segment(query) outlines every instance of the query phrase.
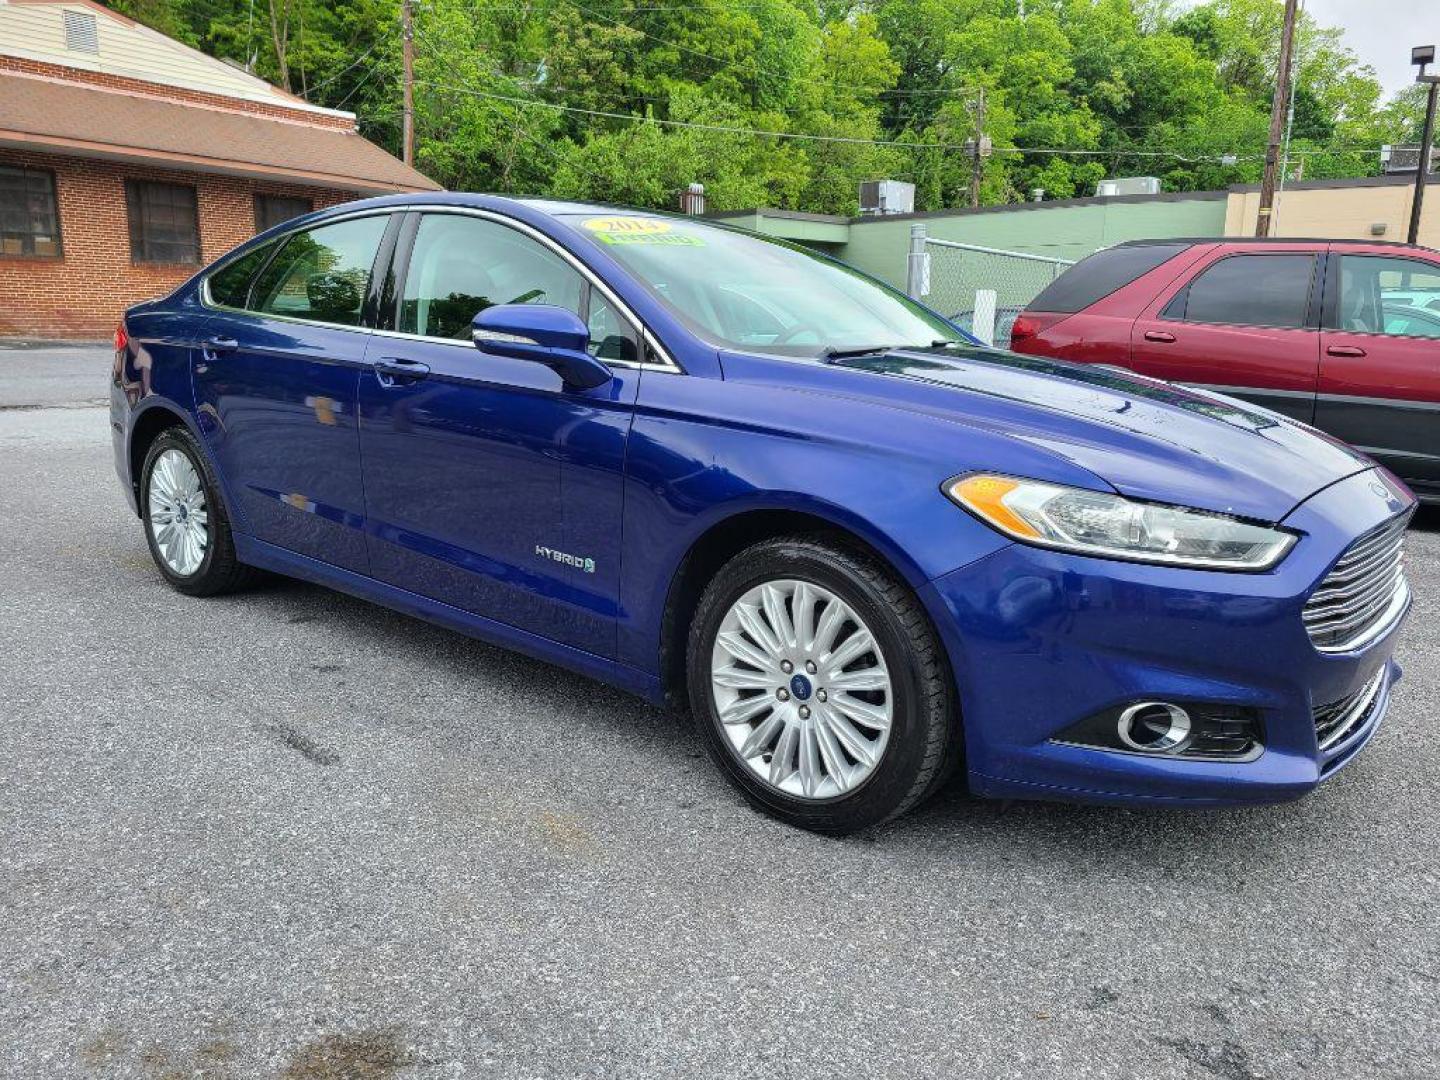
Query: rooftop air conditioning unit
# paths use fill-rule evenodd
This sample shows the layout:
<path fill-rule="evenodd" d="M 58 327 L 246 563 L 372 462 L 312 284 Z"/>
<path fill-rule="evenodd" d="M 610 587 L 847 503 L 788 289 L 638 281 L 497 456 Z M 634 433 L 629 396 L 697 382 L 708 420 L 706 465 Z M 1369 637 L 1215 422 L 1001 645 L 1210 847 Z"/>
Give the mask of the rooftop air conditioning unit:
<path fill-rule="evenodd" d="M 1416 145 L 1385 145 L 1381 147 L 1380 159 L 1383 173 L 1388 174 L 1414 174 L 1418 167 L 1420 146 Z M 1433 173 L 1440 170 L 1440 153 L 1432 150 L 1429 171 Z"/>
<path fill-rule="evenodd" d="M 1098 183 L 1095 194 L 1098 197 L 1106 197 L 1148 195 L 1157 195 L 1161 193 L 1161 180 L 1156 177 L 1126 177 L 1102 180 Z"/>
<path fill-rule="evenodd" d="M 914 199 L 915 187 L 912 183 L 890 180 L 861 182 L 859 189 L 860 214 L 865 215 L 877 215 L 910 213 L 914 211 Z"/>

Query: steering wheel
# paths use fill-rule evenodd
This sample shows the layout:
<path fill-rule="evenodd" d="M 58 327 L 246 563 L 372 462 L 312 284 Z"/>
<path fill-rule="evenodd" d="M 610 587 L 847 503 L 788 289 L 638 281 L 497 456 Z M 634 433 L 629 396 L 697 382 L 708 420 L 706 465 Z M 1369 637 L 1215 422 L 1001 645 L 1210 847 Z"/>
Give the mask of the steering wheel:
<path fill-rule="evenodd" d="M 771 344 L 780 346 L 798 343 L 796 339 L 801 336 L 808 334 L 814 336 L 815 342 L 808 342 L 804 344 L 818 344 L 820 339 L 820 331 L 816 328 L 804 324 L 800 324 L 777 336 Z"/>

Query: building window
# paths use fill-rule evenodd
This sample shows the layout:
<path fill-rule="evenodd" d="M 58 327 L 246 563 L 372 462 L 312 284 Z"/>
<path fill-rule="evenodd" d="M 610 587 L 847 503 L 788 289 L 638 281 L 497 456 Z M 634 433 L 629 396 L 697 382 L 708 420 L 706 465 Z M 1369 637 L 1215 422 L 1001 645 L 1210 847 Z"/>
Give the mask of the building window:
<path fill-rule="evenodd" d="M 196 190 L 193 186 L 148 181 L 126 180 L 126 190 L 132 259 L 137 262 L 172 263 L 199 263 L 200 251 Z"/>
<path fill-rule="evenodd" d="M 257 233 L 313 211 L 313 202 L 306 198 L 277 196 L 257 194 L 254 198 L 255 229 Z"/>
<path fill-rule="evenodd" d="M 92 13 L 63 10 L 65 45 L 68 50 L 93 54 L 98 54 L 98 25 L 96 15 Z"/>
<path fill-rule="evenodd" d="M 62 254 L 54 175 L 51 171 L 11 166 L 0 166 L 0 255 L 18 255 L 48 257 L 58 257 Z"/>

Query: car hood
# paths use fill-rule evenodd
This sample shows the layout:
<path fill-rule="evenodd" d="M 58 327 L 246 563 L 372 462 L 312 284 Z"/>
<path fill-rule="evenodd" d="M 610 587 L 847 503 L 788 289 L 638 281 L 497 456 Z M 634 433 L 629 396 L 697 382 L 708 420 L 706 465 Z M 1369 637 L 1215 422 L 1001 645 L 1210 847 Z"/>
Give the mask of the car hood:
<path fill-rule="evenodd" d="M 1280 415 L 1226 396 L 1150 379 L 1122 369 L 1049 360 L 988 349 L 952 346 L 946 349 L 905 351 L 835 359 L 833 366 L 887 377 L 895 382 L 886 395 L 902 397 L 913 407 L 942 411 L 963 422 L 984 427 L 1060 455 L 1131 497 L 1179 504 L 1276 522 L 1315 492 L 1374 464 L 1337 440 Z"/>

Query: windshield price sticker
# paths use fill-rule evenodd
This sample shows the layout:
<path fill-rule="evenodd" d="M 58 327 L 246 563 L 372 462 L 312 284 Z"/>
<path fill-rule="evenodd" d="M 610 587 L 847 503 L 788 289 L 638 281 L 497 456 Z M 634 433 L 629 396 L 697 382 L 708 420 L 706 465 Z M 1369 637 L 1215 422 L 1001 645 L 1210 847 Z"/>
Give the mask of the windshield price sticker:
<path fill-rule="evenodd" d="M 585 220 L 582 224 L 585 229 L 595 234 L 601 242 L 612 245 L 629 244 L 693 247 L 704 246 L 704 242 L 699 237 L 673 231 L 672 223 L 661 219 L 613 216 Z"/>

